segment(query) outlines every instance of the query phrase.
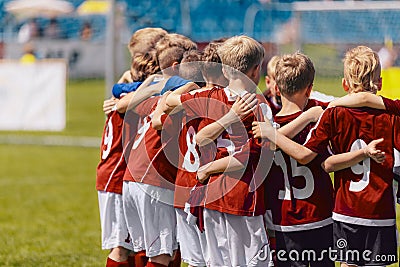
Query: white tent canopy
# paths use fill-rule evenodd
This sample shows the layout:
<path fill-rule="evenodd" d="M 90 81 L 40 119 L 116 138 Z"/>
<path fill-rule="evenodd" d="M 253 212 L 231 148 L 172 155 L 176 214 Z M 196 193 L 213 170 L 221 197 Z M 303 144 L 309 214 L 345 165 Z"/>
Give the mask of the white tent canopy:
<path fill-rule="evenodd" d="M 54 17 L 71 13 L 74 9 L 73 5 L 69 2 L 64 0 L 15 0 L 6 4 L 5 10 L 10 13 L 11 13 L 20 18 L 48 17 Z"/>

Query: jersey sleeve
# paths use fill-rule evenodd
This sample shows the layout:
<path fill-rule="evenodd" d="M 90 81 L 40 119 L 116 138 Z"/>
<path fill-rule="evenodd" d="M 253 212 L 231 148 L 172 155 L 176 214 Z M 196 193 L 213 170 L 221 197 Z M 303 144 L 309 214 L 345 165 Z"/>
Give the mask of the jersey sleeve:
<path fill-rule="evenodd" d="M 209 96 L 208 95 L 208 89 L 207 91 L 192 93 L 186 93 L 181 95 L 181 100 L 180 98 L 183 107 L 184 107 L 186 114 L 189 117 L 194 117 L 196 116 L 205 117 L 207 112 L 207 108 Z"/>
<path fill-rule="evenodd" d="M 306 147 L 316 153 L 321 154 L 326 154 L 327 149 L 329 146 L 329 141 L 332 135 L 331 125 L 333 125 L 331 119 L 334 108 L 330 108 L 325 110 L 321 116 L 318 122 L 309 134 L 304 145 Z"/>
<path fill-rule="evenodd" d="M 178 113 L 170 114 L 171 115 L 165 114 L 165 113 L 161 115 L 161 119 L 163 130 L 164 131 L 166 132 L 168 136 L 178 135 L 181 129 L 183 113 L 181 112 L 176 112 Z"/>
<path fill-rule="evenodd" d="M 384 101 L 385 108 L 389 114 L 394 114 L 392 115 L 400 116 L 400 100 L 393 100 L 383 97 L 382 96 L 383 103 Z"/>
<path fill-rule="evenodd" d="M 144 117 L 150 115 L 151 111 L 152 112 L 154 105 L 158 102 L 159 98 L 160 97 L 151 97 L 141 102 L 133 111 L 141 117 Z"/>

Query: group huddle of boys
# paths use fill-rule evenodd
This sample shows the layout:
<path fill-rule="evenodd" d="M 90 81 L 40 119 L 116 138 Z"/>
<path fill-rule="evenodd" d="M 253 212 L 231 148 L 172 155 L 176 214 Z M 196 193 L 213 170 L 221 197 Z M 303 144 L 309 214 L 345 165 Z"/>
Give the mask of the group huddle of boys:
<path fill-rule="evenodd" d="M 248 36 L 238 36 L 212 42 L 201 52 L 187 37 L 167 33 L 161 29 L 147 28 L 134 33 L 129 47 L 132 57 L 132 67 L 113 88 L 114 97 L 103 104 L 107 115 L 101 149 L 101 160 L 97 169 L 97 183 L 102 231 L 102 248 L 111 250 L 106 266 L 179 266 L 181 260 L 192 266 L 334 266 L 334 260 L 345 266 L 383 266 L 397 262 L 397 252 L 394 180 L 400 175 L 400 119 L 400 103 L 375 95 L 381 86 L 380 65 L 377 53 L 365 46 L 357 46 L 345 54 L 343 87 L 350 95 L 329 103 L 311 98 L 315 69 L 309 57 L 298 53 L 277 56 L 268 79 L 273 89 L 267 97 L 256 93 L 264 54 L 263 46 Z M 334 172 L 333 186 L 328 172 Z"/>

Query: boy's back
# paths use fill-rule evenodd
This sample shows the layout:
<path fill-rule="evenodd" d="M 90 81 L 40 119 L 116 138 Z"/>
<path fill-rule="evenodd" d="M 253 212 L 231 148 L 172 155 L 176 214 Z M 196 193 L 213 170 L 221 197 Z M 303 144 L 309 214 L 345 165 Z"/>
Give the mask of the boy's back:
<path fill-rule="evenodd" d="M 207 188 L 207 193 L 204 201 L 205 207 L 237 215 L 248 216 L 255 214 L 259 215 L 265 212 L 263 201 L 255 201 L 255 199 L 263 195 L 257 194 L 253 190 L 249 190 L 253 178 L 249 163 L 249 170 L 231 173 L 220 173 L 211 176 Z M 212 143 L 200 148 L 202 165 L 207 163 L 230 155 L 240 150 L 248 141 L 252 134 L 251 130 L 253 121 L 263 121 L 265 116 L 272 113 L 264 98 L 260 96 L 259 101 L 258 108 L 252 113 L 239 122 L 233 124 L 227 129 Z M 192 95 L 188 94 L 182 95 L 181 100 L 186 112 L 191 116 L 196 116 L 208 118 L 201 122 L 201 125 L 207 125 L 221 118 L 228 112 L 235 101 L 236 97 L 231 96 L 228 90 L 216 87 L 208 91 L 199 92 Z"/>
<path fill-rule="evenodd" d="M 294 231 L 307 230 L 324 226 L 332 223 L 331 219 L 333 203 L 333 190 L 331 181 L 329 176 L 321 167 L 322 157 L 318 157 L 306 165 L 301 165 L 282 151 L 279 150 L 275 152 L 275 159 L 267 178 L 266 183 L 266 188 L 267 194 L 272 211 L 274 224 L 278 231 Z M 302 111 L 293 114 L 282 116 L 276 116 L 275 120 L 281 127 L 289 123 L 299 116 Z M 293 141 L 303 144 L 307 136 L 314 124 L 307 125 L 304 129 L 293 138 Z M 304 110 L 305 111 L 314 106 L 321 106 L 326 107 L 328 103 L 325 103 L 310 99 Z M 287 178 L 283 177 L 287 174 Z"/>
<path fill-rule="evenodd" d="M 353 109 L 338 107 L 325 110 L 317 126 L 311 133 L 310 137 L 305 146 L 314 151 L 320 151 L 329 147 L 334 154 L 342 153 L 359 149 L 374 139 L 385 138 L 380 145 L 381 149 L 386 153 L 385 163 L 379 164 L 367 158 L 361 164 L 339 171 L 335 173 L 335 186 L 336 200 L 333 218 L 338 221 L 363 225 L 377 225 L 386 226 L 395 224 L 395 212 L 393 200 L 392 182 L 394 176 L 393 171 L 395 154 L 400 148 L 400 141 L 397 137 L 400 133 L 400 119 L 396 117 L 377 110 L 367 108 Z"/>
<path fill-rule="evenodd" d="M 159 96 L 155 96 L 144 101 L 136 109 L 137 114 L 143 118 L 142 124 L 139 128 L 131 149 L 130 156 L 133 160 L 128 163 L 129 172 L 125 173 L 124 180 L 130 181 L 141 182 L 173 190 L 174 189 L 173 185 L 176 174 L 176 165 L 177 159 L 166 155 L 164 151 L 166 144 L 170 145 L 168 140 L 174 141 L 174 139 L 168 136 L 169 133 L 167 129 L 163 132 L 158 131 L 151 126 L 151 121 Z M 180 122 L 179 118 L 174 117 L 174 121 L 166 118 L 166 128 L 177 128 Z M 161 136 L 167 140 L 162 140 Z M 179 116 L 180 114 L 175 115 Z"/>

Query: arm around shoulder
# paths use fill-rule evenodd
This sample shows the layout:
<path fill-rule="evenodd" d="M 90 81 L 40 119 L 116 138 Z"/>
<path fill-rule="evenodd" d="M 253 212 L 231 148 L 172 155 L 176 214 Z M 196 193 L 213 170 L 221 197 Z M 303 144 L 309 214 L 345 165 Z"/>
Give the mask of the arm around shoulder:
<path fill-rule="evenodd" d="M 385 152 L 381 151 L 382 150 L 377 149 L 377 145 L 383 141 L 382 137 L 381 139 L 373 140 L 365 147 L 356 151 L 353 151 L 335 155 L 333 155 L 326 159 L 321 165 L 324 170 L 329 173 L 330 172 L 338 171 L 352 166 L 367 158 L 371 158 L 378 163 L 382 163 L 385 159 Z"/>
<path fill-rule="evenodd" d="M 193 82 L 190 82 L 180 87 L 176 90 L 174 91 L 170 94 L 169 95 L 166 100 L 166 111 L 168 110 L 172 110 L 181 105 L 181 96 L 182 94 L 190 92 L 190 91 L 195 89 L 199 89 L 199 86 Z"/>
<path fill-rule="evenodd" d="M 385 109 L 385 106 L 383 101 L 381 97 L 371 93 L 367 92 L 361 92 L 357 93 L 353 93 L 337 99 L 333 101 L 329 104 L 329 107 L 339 106 L 350 107 L 369 107 L 379 109 Z"/>
<path fill-rule="evenodd" d="M 283 151 L 301 164 L 306 164 L 312 161 L 317 155 L 316 153 L 306 147 L 295 142 L 290 139 L 281 133 L 277 130 L 268 122 L 253 122 L 253 134 L 255 138 L 261 138 L 269 140 L 277 146 Z"/>

